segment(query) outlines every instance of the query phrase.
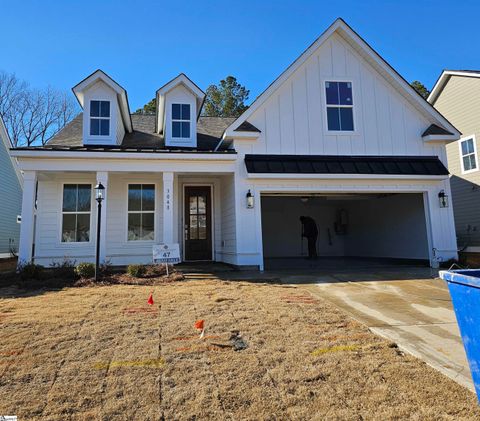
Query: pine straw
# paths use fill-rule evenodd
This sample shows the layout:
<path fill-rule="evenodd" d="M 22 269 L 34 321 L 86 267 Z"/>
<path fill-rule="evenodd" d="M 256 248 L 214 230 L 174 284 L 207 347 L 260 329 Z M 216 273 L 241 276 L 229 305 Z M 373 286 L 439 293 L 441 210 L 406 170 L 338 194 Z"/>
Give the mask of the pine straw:
<path fill-rule="evenodd" d="M 480 412 L 473 394 L 417 359 L 403 354 L 392 344 L 378 337 L 328 303 L 315 299 L 300 287 L 240 282 L 192 281 L 166 284 L 154 287 L 124 285 L 23 293 L 13 288 L 0 288 L 0 414 L 16 414 L 21 419 L 139 419 L 269 419 L 480 419 Z M 249 345 L 246 350 L 235 352 L 227 345 L 231 330 L 238 330 Z M 197 319 L 205 319 L 206 337 L 202 342 L 192 326 Z M 146 301 L 153 287 L 155 305 L 148 308 Z"/>

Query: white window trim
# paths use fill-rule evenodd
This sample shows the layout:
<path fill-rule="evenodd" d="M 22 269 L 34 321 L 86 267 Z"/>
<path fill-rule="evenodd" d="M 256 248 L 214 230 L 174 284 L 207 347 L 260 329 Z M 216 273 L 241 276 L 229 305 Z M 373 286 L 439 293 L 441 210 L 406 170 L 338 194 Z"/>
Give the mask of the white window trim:
<path fill-rule="evenodd" d="M 66 181 L 61 184 L 60 205 L 60 210 L 59 233 L 59 239 L 60 245 L 64 246 L 75 245 L 88 245 L 92 243 L 93 239 L 92 240 L 93 217 L 92 205 L 94 200 L 93 193 L 93 184 L 89 182 L 81 181 Z M 90 214 L 90 230 L 89 241 L 63 241 L 63 214 Z M 69 211 L 65 212 L 63 210 L 63 197 L 65 185 L 89 185 L 91 190 L 90 205 L 90 211 L 70 212 Z"/>
<path fill-rule="evenodd" d="M 477 152 L 477 148 L 475 135 L 471 135 L 460 138 L 458 142 L 459 148 L 459 156 L 461 167 L 461 173 L 463 174 L 467 174 L 475 172 L 479 170 L 479 165 Z M 473 141 L 474 152 L 473 153 L 475 158 L 476 168 L 468 170 L 464 170 L 464 165 L 463 158 L 464 156 L 462 152 L 462 142 L 463 142 L 470 139 L 474 140 Z M 472 154 L 467 154 L 470 155 Z"/>
<path fill-rule="evenodd" d="M 190 103 L 171 102 L 171 120 L 172 140 L 179 139 L 191 139 L 192 135 L 192 122 L 191 124 L 192 107 Z M 183 123 L 188 122 L 189 124 L 189 130 L 190 134 L 188 137 L 180 136 L 182 137 L 177 137 L 173 136 L 173 124 L 174 122 L 178 122 Z M 189 112 L 190 115 L 188 120 L 178 119 L 174 119 L 173 116 L 173 106 L 175 105 L 180 105 L 181 108 L 183 104 L 184 105 L 189 105 L 190 113 Z"/>
<path fill-rule="evenodd" d="M 157 194 L 158 188 L 156 183 L 151 181 L 140 181 L 134 182 L 127 183 L 126 196 L 126 228 L 125 237 L 126 243 L 131 244 L 133 243 L 138 244 L 154 244 L 156 240 L 157 227 L 157 223 L 156 219 L 157 215 Z M 132 240 L 128 238 L 129 231 L 128 230 L 128 217 L 130 213 L 152 213 L 154 216 L 154 221 L 153 240 Z M 128 209 L 129 191 L 129 187 L 132 185 L 154 185 L 154 211 L 142 211 L 144 210 L 136 211 L 131 211 Z"/>
<path fill-rule="evenodd" d="M 323 100 L 325 132 L 328 135 L 334 135 L 349 136 L 353 135 L 358 134 L 358 128 L 356 114 L 356 110 L 357 96 L 355 90 L 355 84 L 353 80 L 348 78 L 334 77 L 328 77 L 322 79 L 321 84 L 321 95 L 323 96 Z M 326 82 L 350 82 L 352 87 L 352 91 L 353 105 L 337 105 L 327 104 L 326 91 Z M 337 131 L 328 129 L 328 120 L 327 109 L 328 107 L 343 108 L 352 108 L 354 131 Z"/>
<path fill-rule="evenodd" d="M 112 129 L 111 125 L 112 111 L 112 104 L 110 100 L 108 99 L 100 99 L 94 98 L 96 99 L 90 99 L 89 104 L 89 110 L 88 114 L 89 122 L 89 131 L 88 129 L 89 136 L 96 139 L 101 138 L 107 138 L 111 137 L 111 133 Z M 108 117 L 101 117 L 91 116 L 91 105 L 92 101 L 105 102 L 109 102 L 110 104 L 109 108 L 110 110 L 110 116 Z M 101 120 L 108 120 L 109 122 L 109 134 L 107 135 L 100 135 L 102 134 L 97 135 L 91 134 L 91 121 L 92 119 Z"/>

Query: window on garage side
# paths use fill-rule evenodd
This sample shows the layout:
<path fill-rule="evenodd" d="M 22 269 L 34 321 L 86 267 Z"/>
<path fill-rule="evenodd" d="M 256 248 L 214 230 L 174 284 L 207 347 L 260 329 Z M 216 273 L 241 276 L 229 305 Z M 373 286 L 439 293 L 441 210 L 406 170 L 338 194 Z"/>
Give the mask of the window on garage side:
<path fill-rule="evenodd" d="M 155 184 L 129 184 L 128 189 L 128 241 L 154 241 L 154 226 L 155 204 Z"/>
<path fill-rule="evenodd" d="M 65 184 L 63 188 L 62 215 L 62 229 L 61 242 L 90 242 L 91 201 L 91 184 Z"/>
<path fill-rule="evenodd" d="M 475 139 L 474 135 L 460 140 L 460 153 L 461 161 L 462 173 L 466 173 L 475 171 L 478 169 L 477 160 L 477 155 L 476 150 Z"/>
<path fill-rule="evenodd" d="M 326 108 L 327 114 L 327 125 L 328 131 L 333 131 L 338 132 L 342 131 L 347 132 L 354 131 L 353 102 L 352 82 L 336 81 L 326 81 L 325 84 Z"/>

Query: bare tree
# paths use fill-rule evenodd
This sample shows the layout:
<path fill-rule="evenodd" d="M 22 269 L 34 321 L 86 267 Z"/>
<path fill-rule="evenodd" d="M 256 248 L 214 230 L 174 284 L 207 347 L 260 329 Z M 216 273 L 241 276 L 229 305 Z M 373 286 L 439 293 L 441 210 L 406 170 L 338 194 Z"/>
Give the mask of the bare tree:
<path fill-rule="evenodd" d="M 33 89 L 25 82 L 18 79 L 15 75 L 0 71 L 0 114 L 3 118 L 14 146 L 42 146 L 71 120 L 78 111 L 78 107 L 74 101 L 64 93 L 49 87 L 43 90 Z"/>

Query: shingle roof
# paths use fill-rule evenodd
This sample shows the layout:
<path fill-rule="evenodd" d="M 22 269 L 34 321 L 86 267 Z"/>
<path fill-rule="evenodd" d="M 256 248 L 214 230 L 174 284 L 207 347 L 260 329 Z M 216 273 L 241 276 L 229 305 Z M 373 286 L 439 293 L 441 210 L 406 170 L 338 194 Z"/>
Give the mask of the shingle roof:
<path fill-rule="evenodd" d="M 290 174 L 294 173 L 313 174 L 362 174 L 385 175 L 449 175 L 448 170 L 437 157 L 433 156 L 337 156 L 315 155 L 247 155 L 245 157 L 245 162 L 248 173 L 273 173 L 280 174 L 285 173 Z"/>
<path fill-rule="evenodd" d="M 133 133 L 126 133 L 126 134 L 120 146 L 127 148 L 154 148 L 165 149 L 165 144 L 163 136 L 155 132 L 155 115 L 132 114 Z M 210 117 L 200 117 L 197 121 L 197 150 L 212 150 L 216 147 L 222 136 L 224 131 L 236 118 Z M 46 144 L 46 147 L 83 147 L 83 142 L 82 134 L 83 126 L 83 113 L 80 113 Z"/>
<path fill-rule="evenodd" d="M 454 134 L 450 132 L 446 130 L 446 129 L 435 124 L 431 124 L 424 132 L 422 135 L 422 137 L 430 135 L 452 135 Z"/>
<path fill-rule="evenodd" d="M 252 124 L 247 121 L 245 121 L 237 127 L 234 131 L 251 132 L 261 132 L 259 129 Z"/>

